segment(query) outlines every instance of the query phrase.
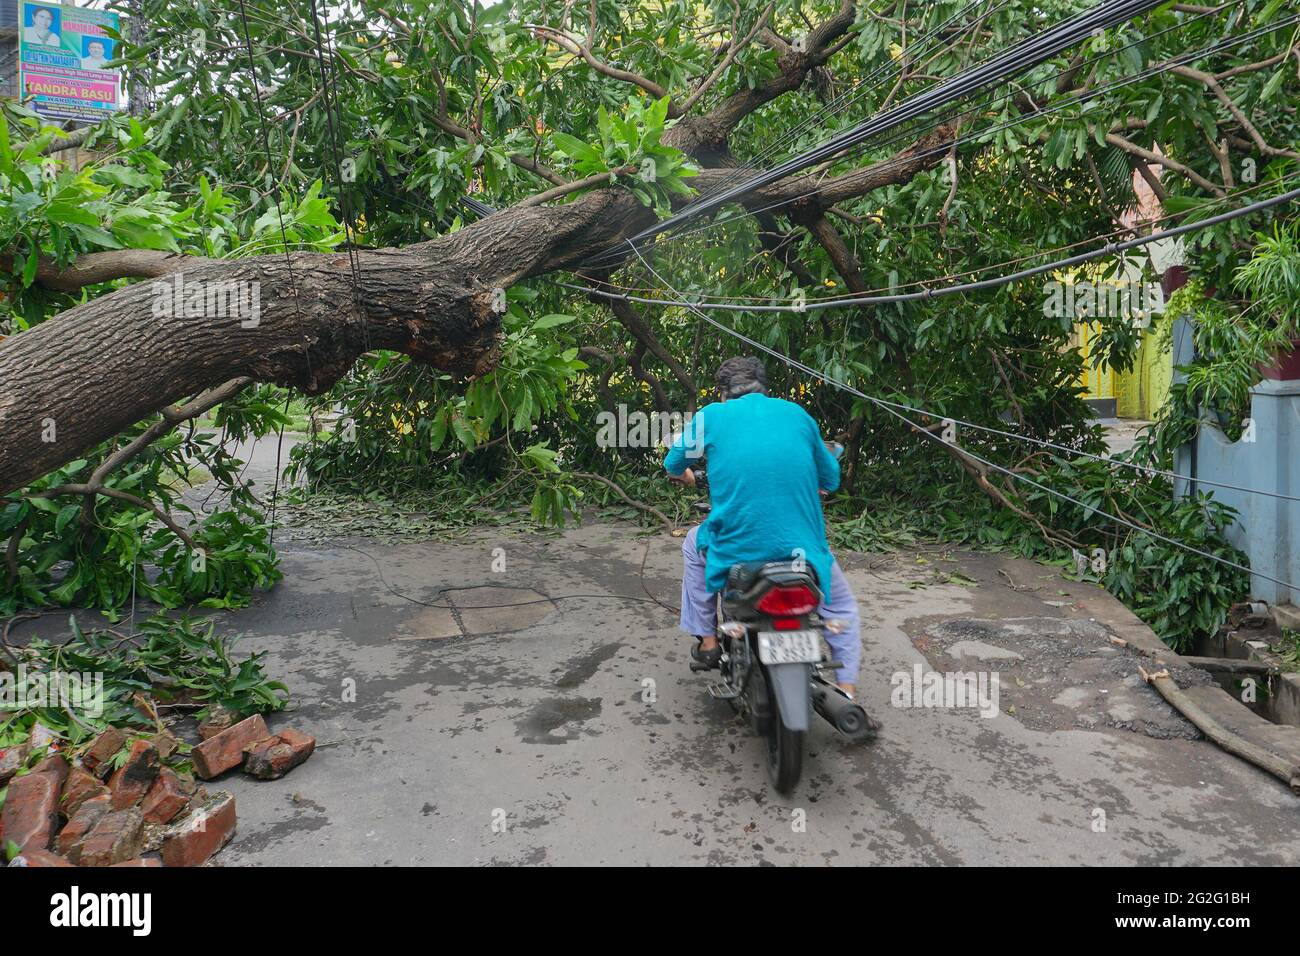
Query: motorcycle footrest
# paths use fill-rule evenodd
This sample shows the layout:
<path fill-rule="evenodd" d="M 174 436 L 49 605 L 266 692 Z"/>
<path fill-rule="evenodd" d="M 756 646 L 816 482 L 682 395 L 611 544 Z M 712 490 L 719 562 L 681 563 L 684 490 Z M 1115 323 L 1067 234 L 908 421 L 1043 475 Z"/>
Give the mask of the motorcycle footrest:
<path fill-rule="evenodd" d="M 707 686 L 708 693 L 712 698 L 720 700 L 729 700 L 738 698 L 740 693 L 732 690 L 726 683 L 719 681 L 714 682 L 710 682 Z"/>
<path fill-rule="evenodd" d="M 705 663 L 692 660 L 689 665 L 690 672 L 703 672 L 717 669 L 716 665 L 710 665 Z"/>

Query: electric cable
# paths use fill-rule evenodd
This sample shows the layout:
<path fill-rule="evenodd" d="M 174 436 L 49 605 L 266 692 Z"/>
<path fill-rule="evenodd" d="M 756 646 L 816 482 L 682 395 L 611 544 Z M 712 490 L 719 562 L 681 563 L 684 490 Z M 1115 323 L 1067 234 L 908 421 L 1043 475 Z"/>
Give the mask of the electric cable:
<path fill-rule="evenodd" d="M 825 104 L 812 115 L 799 121 L 776 142 L 770 144 L 744 164 L 737 166 L 734 172 L 720 183 L 719 188 L 726 188 L 741 180 L 747 171 L 760 168 L 785 145 L 795 142 L 797 138 L 830 117 L 840 114 L 855 103 L 904 71 L 911 61 L 929 55 L 933 48 L 931 41 L 956 20 L 986 0 L 970 0 L 952 16 L 914 41 L 912 46 L 901 52 L 899 61 L 882 64 L 854 84 L 849 90 Z M 1001 0 L 997 7 L 979 15 L 973 27 L 1008 5 L 1012 0 Z M 923 52 L 916 53 L 916 46 L 923 46 Z"/>
<path fill-rule="evenodd" d="M 1163 0 L 1103 0 L 1094 6 L 1051 27 L 1037 32 L 1009 49 L 1001 52 L 987 61 L 960 73 L 933 88 L 894 107 L 769 170 L 762 172 L 731 188 L 699 199 L 677 213 L 642 230 L 630 239 L 634 245 L 756 190 L 823 161 L 848 147 L 860 144 L 926 112 L 964 97 L 971 92 L 1014 77 L 1039 64 L 1095 32 L 1128 20 L 1159 5 Z"/>
<path fill-rule="evenodd" d="M 1112 515 L 1094 506 L 1086 504 L 1069 495 L 1035 481 L 1020 473 L 990 461 L 962 447 L 934 435 L 880 399 L 856 389 L 750 338 L 718 321 L 687 302 L 685 304 L 707 322 L 720 330 L 825 383 L 877 405 L 912 428 L 913 432 L 925 436 L 926 440 L 952 446 L 961 454 L 1018 481 L 1024 482 L 1043 492 L 1067 501 L 1081 508 L 1088 515 L 1094 514 L 1202 557 L 1293 590 L 1300 590 L 1300 587 L 1200 549 L 1119 516 Z M 645 267 L 669 290 L 681 296 L 645 259 L 632 245 L 634 252 Z M 943 420 L 944 416 L 918 409 L 922 413 Z"/>
<path fill-rule="evenodd" d="M 1300 197 L 1300 187 L 1273 197 L 1191 223 L 1121 242 L 1110 242 L 1101 248 L 997 277 L 905 293 L 857 296 L 833 300 L 814 300 L 806 302 L 801 310 L 775 305 L 743 305 L 730 303 L 692 302 L 618 294 L 571 283 L 555 283 L 567 288 L 604 298 L 644 304 L 739 312 L 783 312 L 817 310 L 871 304 L 923 301 L 942 296 L 990 289 L 1046 273 L 1071 267 L 1103 256 L 1112 255 L 1154 242 L 1172 239 L 1192 231 L 1234 220 L 1248 214 L 1290 202 Z M 628 245 L 635 248 L 630 238 Z"/>
<path fill-rule="evenodd" d="M 1293 16 L 1244 34 L 1224 38 L 1208 46 L 1183 54 L 1141 71 L 1090 89 L 1041 109 L 1025 113 L 995 126 L 973 130 L 943 145 L 916 153 L 891 157 L 870 167 L 878 172 L 900 165 L 948 152 L 953 148 L 1058 112 L 1073 106 L 1080 106 L 1104 94 L 1171 71 L 1176 67 L 1250 41 L 1267 34 L 1300 23 L 1300 15 Z M 757 208 L 746 208 L 740 211 L 664 238 L 655 237 L 656 246 L 661 248 L 699 233 L 709 231 L 730 222 L 757 216 L 816 195 L 828 187 L 821 185 Z M 915 138 L 919 130 L 907 130 L 880 143 L 862 145 L 837 160 L 841 162 L 856 158 L 871 150 L 885 147 L 901 140 Z M 606 266 L 626 258 L 619 245 L 592 256 L 584 265 L 590 267 Z M 937 120 L 919 132 L 929 132 L 948 120 L 969 110 L 959 110 Z M 1133 45 L 1146 41 L 1138 40 Z"/>
<path fill-rule="evenodd" d="M 269 135 L 253 51 L 247 13 L 246 0 L 240 0 L 242 26 L 265 155 L 268 188 L 271 180 L 271 153 Z M 299 294 L 283 216 L 281 197 L 277 194 L 274 199 L 286 264 L 294 299 L 295 315 L 301 328 L 302 324 Z M 284 425 L 282 420 L 278 427 L 275 474 L 270 507 L 269 546 L 273 547 L 276 527 L 276 512 L 280 480 Z M 309 376 L 312 375 L 309 348 L 304 338 L 303 348 Z M 287 394 L 282 418 L 287 417 L 291 396 Z"/>
<path fill-rule="evenodd" d="M 835 302 L 861 294 L 876 292 L 890 292 L 983 273 L 1087 245 L 1118 236 L 1136 234 L 1134 227 L 1122 227 L 1106 233 L 1062 245 L 1040 250 L 1002 261 L 957 272 L 951 272 L 931 278 L 867 290 L 861 293 L 847 292 L 816 298 L 821 302 Z M 798 300 L 798 296 L 778 296 L 713 294 L 696 301 L 701 305 L 721 301 L 747 301 L 792 303 Z M 1237 189 L 1227 198 L 1235 200 L 1269 186 L 1279 186 L 1300 177 L 1300 170 L 1269 180 L 1263 180 L 1250 186 Z M 623 292 L 643 293 L 655 290 L 653 286 L 631 286 L 584 273 L 582 277 L 588 283 Z M 1144 224 L 1150 226 L 1187 216 L 1191 210 L 1182 210 L 1148 220 L 1141 220 Z"/>
<path fill-rule="evenodd" d="M 325 104 L 328 137 L 335 170 L 335 178 L 344 221 L 344 231 L 351 273 L 354 307 L 362 321 L 363 347 L 367 352 L 370 348 L 367 321 L 360 293 L 360 268 L 357 249 L 355 225 L 353 221 L 350 201 L 343 178 L 341 149 L 339 143 L 339 132 L 335 124 L 336 112 L 341 126 L 341 114 L 326 65 L 317 0 L 310 0 L 317 57 L 321 79 L 321 91 Z M 331 62 L 333 65 L 333 51 L 331 46 Z"/>

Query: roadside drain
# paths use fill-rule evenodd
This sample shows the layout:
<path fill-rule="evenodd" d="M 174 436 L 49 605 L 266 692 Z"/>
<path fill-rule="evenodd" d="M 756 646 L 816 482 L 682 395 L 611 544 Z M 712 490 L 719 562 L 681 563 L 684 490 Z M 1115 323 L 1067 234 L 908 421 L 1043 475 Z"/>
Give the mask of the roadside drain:
<path fill-rule="evenodd" d="M 1265 632 L 1247 630 L 1227 632 L 1198 642 L 1195 655 L 1183 658 L 1188 662 L 1209 672 L 1222 688 L 1257 714 L 1275 724 L 1300 728 L 1300 676 L 1288 662 L 1274 652 Z"/>

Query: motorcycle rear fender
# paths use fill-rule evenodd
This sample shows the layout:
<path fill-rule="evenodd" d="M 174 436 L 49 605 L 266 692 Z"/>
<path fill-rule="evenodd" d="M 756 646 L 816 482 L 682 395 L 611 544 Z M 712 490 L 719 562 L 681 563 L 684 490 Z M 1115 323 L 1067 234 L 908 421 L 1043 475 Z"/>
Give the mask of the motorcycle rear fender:
<path fill-rule="evenodd" d="M 778 702 L 781 717 L 786 726 L 793 731 L 805 731 L 809 729 L 811 714 L 811 699 L 810 695 L 811 665 L 804 663 L 766 665 L 773 698 Z"/>

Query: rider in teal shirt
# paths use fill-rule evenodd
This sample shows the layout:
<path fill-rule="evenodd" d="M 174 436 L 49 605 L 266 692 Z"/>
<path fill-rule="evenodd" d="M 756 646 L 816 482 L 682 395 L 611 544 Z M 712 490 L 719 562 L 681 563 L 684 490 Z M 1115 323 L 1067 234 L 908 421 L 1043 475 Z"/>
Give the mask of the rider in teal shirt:
<path fill-rule="evenodd" d="M 829 549 L 819 493 L 837 490 L 840 478 L 839 464 L 829 452 L 812 417 L 797 404 L 766 395 L 766 375 L 760 361 L 749 357 L 728 359 L 716 375 L 723 401 L 702 407 L 673 442 L 663 464 L 671 478 L 693 485 L 694 475 L 689 466 L 702 457 L 707 458 L 711 511 L 704 523 L 689 532 L 683 542 L 684 566 L 680 627 L 699 641 L 691 656 L 714 667 L 721 654 L 715 635 L 716 620 L 711 595 L 723 590 L 730 566 L 741 562 L 803 559 L 816 573 L 822 595 L 821 616 L 838 624 L 826 637 L 841 664 L 837 682 L 850 696 L 854 692 L 860 655 L 859 611 L 850 587 Z"/>
<path fill-rule="evenodd" d="M 839 487 L 839 464 L 827 449 L 814 419 L 797 404 L 757 392 L 702 407 L 672 445 L 663 464 L 670 476 L 680 477 L 693 459 L 707 457 L 711 510 L 698 535 L 697 545 L 706 552 L 706 583 L 710 593 L 722 590 L 731 565 L 747 561 L 804 558 L 815 570 L 823 588 L 829 583 L 832 558 L 826 539 L 819 490 L 834 491 Z"/>

